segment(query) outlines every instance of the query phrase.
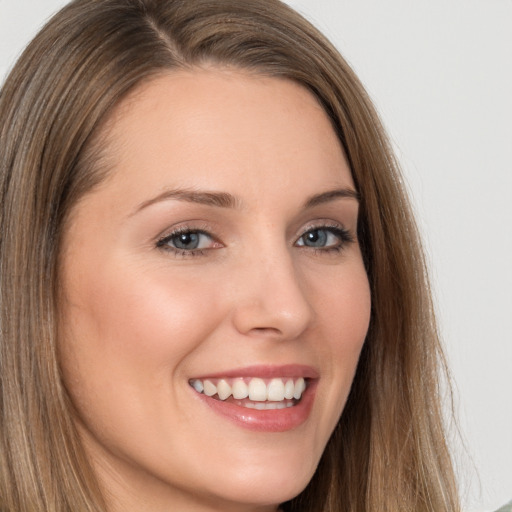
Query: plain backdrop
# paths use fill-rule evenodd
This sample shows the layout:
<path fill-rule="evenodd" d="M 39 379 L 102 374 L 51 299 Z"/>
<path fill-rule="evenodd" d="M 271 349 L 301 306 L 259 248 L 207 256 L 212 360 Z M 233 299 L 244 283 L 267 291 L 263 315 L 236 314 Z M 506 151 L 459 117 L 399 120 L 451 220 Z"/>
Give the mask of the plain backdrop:
<path fill-rule="evenodd" d="M 512 498 L 512 116 L 512 0 L 288 0 L 290 4 L 303 13 L 333 41 L 361 78 L 380 112 L 400 159 L 423 233 L 431 269 L 439 318 L 456 388 L 456 408 L 466 448 L 454 441 L 465 508 L 469 512 L 490 511 Z M 4 78 L 21 50 L 48 16 L 64 4 L 64 0 L 0 0 L 0 81 Z"/>

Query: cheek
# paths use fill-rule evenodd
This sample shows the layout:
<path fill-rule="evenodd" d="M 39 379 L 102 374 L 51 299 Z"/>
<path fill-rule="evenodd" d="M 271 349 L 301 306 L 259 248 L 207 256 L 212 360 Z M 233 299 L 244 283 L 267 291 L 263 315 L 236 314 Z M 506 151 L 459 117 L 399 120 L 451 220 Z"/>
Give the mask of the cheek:
<path fill-rule="evenodd" d="M 75 326 L 74 331 L 78 333 L 88 332 L 87 344 L 96 350 L 121 352 L 127 356 L 132 352 L 149 357 L 156 351 L 172 349 L 178 357 L 188 351 L 194 342 L 194 337 L 210 330 L 209 319 L 205 314 L 213 310 L 203 307 L 208 300 L 203 293 L 198 293 L 190 283 L 176 279 L 165 279 L 165 275 L 154 278 L 146 276 L 140 272 L 135 271 L 131 273 L 106 273 L 90 279 L 85 278 L 78 284 L 75 295 L 78 299 L 70 301 L 72 305 L 69 312 L 72 317 L 68 324 Z M 201 314 L 202 323 L 197 322 L 199 310 Z"/>
<path fill-rule="evenodd" d="M 371 311 L 371 297 L 368 279 L 362 261 L 355 259 L 351 264 L 340 268 L 336 274 L 330 276 L 320 285 L 314 287 L 314 297 L 320 328 L 325 330 L 326 341 L 325 346 L 332 352 L 341 354 L 346 351 L 359 353 L 367 333 L 368 329 Z"/>
<path fill-rule="evenodd" d="M 135 268 L 131 265 L 106 265 L 104 261 L 98 272 L 82 272 L 77 279 L 69 281 L 63 317 L 64 333 L 61 345 L 62 363 L 65 379 L 73 395 L 97 407 L 98 396 L 103 395 L 107 399 L 106 390 L 115 386 L 118 398 L 152 393 L 155 389 L 170 388 L 173 378 L 179 371 L 181 362 L 202 343 L 215 330 L 219 315 L 215 309 L 216 302 L 194 281 L 161 271 L 149 273 L 143 268 Z"/>
<path fill-rule="evenodd" d="M 361 349 L 368 330 L 371 312 L 371 296 L 368 279 L 366 273 L 362 267 L 346 280 L 340 291 L 337 306 L 337 313 L 333 310 L 331 319 L 334 329 L 336 329 L 338 334 L 337 338 L 341 340 L 346 340 L 347 345 L 357 352 L 357 358 Z"/>
<path fill-rule="evenodd" d="M 368 329 L 371 311 L 371 298 L 368 280 L 363 264 L 356 261 L 354 265 L 345 267 L 342 273 L 329 281 L 329 285 L 321 289 L 316 289 L 317 304 L 319 313 L 318 322 L 323 343 L 318 343 L 317 348 L 319 356 L 325 363 L 325 375 L 328 385 L 320 391 L 318 398 L 318 405 L 328 417 L 325 423 L 333 430 L 342 412 L 352 384 L 360 354 Z M 336 287 L 332 283 L 339 283 Z"/>

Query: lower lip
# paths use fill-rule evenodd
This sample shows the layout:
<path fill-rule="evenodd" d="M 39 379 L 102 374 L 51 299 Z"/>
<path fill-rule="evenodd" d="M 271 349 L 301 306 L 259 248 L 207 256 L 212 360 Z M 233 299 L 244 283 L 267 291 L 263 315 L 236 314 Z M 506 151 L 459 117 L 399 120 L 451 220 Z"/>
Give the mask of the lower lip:
<path fill-rule="evenodd" d="M 221 401 L 207 396 L 203 394 L 197 394 L 198 397 L 215 412 L 242 427 L 251 430 L 265 432 L 284 432 L 296 428 L 306 421 L 311 411 L 315 396 L 316 382 L 310 382 L 301 399 L 297 404 L 292 407 L 282 409 L 260 410 L 243 407 L 230 402 Z"/>

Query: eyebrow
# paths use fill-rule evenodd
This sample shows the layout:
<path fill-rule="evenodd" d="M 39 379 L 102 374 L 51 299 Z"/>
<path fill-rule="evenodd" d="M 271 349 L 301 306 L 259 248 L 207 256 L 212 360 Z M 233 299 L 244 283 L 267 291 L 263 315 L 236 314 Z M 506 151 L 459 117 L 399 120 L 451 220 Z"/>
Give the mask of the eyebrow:
<path fill-rule="evenodd" d="M 314 207 L 318 205 L 332 201 L 337 199 L 341 199 L 345 198 L 354 199 L 359 202 L 360 198 L 359 194 L 354 190 L 350 188 L 342 188 L 328 191 L 318 194 L 312 196 L 308 199 L 304 205 L 306 209 Z"/>
<path fill-rule="evenodd" d="M 167 190 L 153 198 L 142 203 L 136 208 L 135 213 L 153 204 L 168 200 L 176 200 L 224 208 L 240 208 L 240 201 L 231 194 L 223 192 L 218 192 L 198 191 L 186 189 L 170 189 L 172 190 Z"/>
<path fill-rule="evenodd" d="M 171 189 L 165 191 L 153 198 L 143 202 L 135 209 L 134 213 L 156 203 L 168 200 L 176 200 L 223 208 L 230 208 L 232 209 L 241 208 L 242 204 L 240 200 L 231 194 L 223 192 L 198 191 L 187 189 Z M 359 194 L 354 190 L 350 188 L 343 188 L 328 191 L 314 195 L 308 198 L 304 204 L 304 208 L 307 209 L 338 199 L 348 198 L 359 201 Z"/>

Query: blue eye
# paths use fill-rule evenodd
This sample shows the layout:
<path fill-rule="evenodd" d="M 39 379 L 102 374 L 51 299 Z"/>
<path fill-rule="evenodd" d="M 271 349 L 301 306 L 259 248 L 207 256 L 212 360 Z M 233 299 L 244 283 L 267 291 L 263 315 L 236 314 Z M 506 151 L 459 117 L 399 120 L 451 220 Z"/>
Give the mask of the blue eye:
<path fill-rule="evenodd" d="M 212 247 L 214 243 L 211 236 L 207 233 L 200 230 L 190 230 L 180 230 L 170 234 L 161 239 L 157 243 L 157 247 L 167 250 L 176 251 L 182 254 L 187 253 L 191 253 Z"/>
<path fill-rule="evenodd" d="M 342 248 L 346 242 L 353 241 L 352 237 L 348 231 L 339 227 L 320 227 L 308 230 L 299 238 L 296 244 L 297 246 L 306 247 L 323 250 L 338 250 Z"/>
<path fill-rule="evenodd" d="M 186 233 L 181 233 L 173 236 L 170 241 L 176 248 L 186 250 L 193 250 L 199 248 L 200 242 L 201 234 L 192 232 L 188 232 Z"/>
<path fill-rule="evenodd" d="M 329 238 L 333 238 L 333 235 L 325 230 L 321 229 L 317 229 L 307 232 L 302 238 L 303 242 L 305 246 L 314 247 L 326 247 L 329 243 Z"/>

